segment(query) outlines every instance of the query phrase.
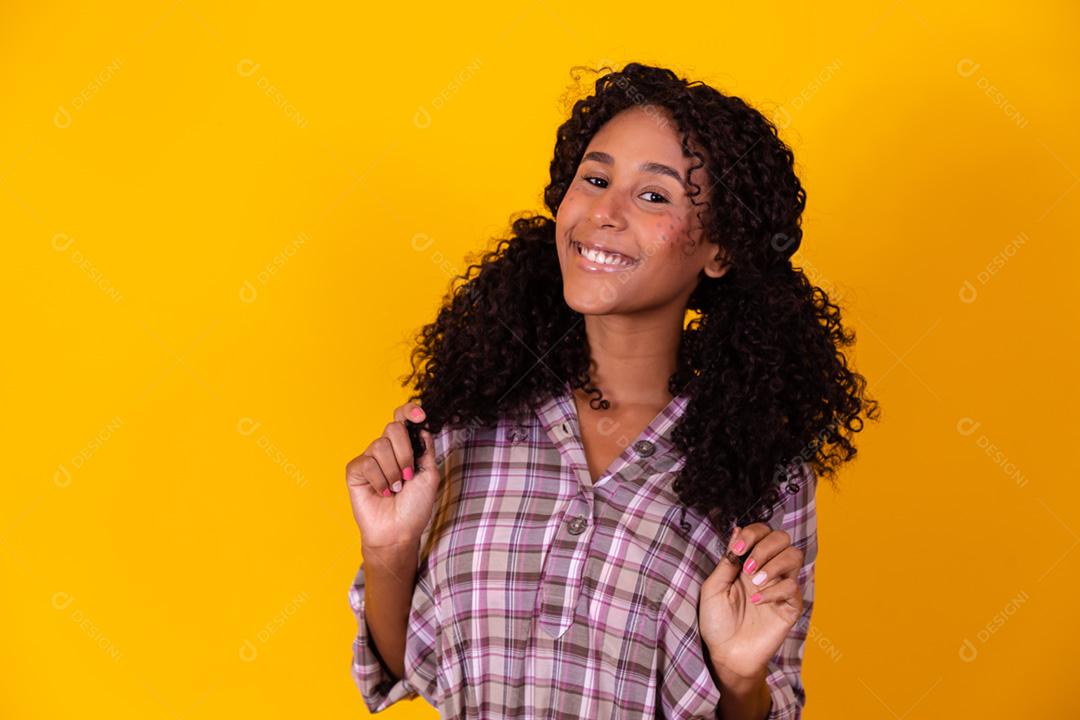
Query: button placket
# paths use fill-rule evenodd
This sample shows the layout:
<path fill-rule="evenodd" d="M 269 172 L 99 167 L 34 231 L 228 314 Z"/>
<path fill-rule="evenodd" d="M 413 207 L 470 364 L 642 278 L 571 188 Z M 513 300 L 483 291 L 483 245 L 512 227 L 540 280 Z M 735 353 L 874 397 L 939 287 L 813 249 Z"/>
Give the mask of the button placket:
<path fill-rule="evenodd" d="M 587 519 L 583 516 L 576 516 L 569 521 L 568 526 L 568 532 L 573 535 L 579 535 L 587 528 Z"/>
<path fill-rule="evenodd" d="M 584 493 L 580 493 L 572 499 L 563 516 L 565 529 L 571 535 L 580 535 L 589 527 L 592 514 L 592 504 Z"/>
<path fill-rule="evenodd" d="M 583 495 L 577 495 L 562 514 L 559 529 L 545 558 L 541 578 L 541 588 L 538 597 L 538 623 L 545 633 L 554 638 L 562 636 L 572 623 L 576 610 L 593 529 L 591 502 Z"/>

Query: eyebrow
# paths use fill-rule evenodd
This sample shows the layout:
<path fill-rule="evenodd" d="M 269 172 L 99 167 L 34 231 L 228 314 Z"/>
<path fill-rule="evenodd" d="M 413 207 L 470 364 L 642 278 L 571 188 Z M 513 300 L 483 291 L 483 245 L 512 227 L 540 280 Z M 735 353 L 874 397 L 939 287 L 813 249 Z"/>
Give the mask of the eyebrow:
<path fill-rule="evenodd" d="M 646 162 L 639 165 L 639 170 L 647 173 L 665 175 L 670 176 L 680 183 L 680 186 L 684 186 L 685 182 L 681 174 L 675 169 L 667 165 L 655 162 Z M 614 159 L 610 154 L 600 151 L 591 151 L 582 158 L 582 162 L 590 160 L 610 165 L 614 165 Z"/>

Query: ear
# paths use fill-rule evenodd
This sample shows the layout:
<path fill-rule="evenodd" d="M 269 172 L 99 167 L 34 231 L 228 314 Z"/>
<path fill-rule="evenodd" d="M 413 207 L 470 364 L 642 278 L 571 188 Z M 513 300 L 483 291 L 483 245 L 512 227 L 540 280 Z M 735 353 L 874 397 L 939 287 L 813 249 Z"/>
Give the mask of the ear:
<path fill-rule="evenodd" d="M 730 268 L 731 264 L 728 258 L 726 251 L 716 243 L 709 243 L 716 248 L 703 268 L 707 276 L 714 279 L 723 276 Z"/>

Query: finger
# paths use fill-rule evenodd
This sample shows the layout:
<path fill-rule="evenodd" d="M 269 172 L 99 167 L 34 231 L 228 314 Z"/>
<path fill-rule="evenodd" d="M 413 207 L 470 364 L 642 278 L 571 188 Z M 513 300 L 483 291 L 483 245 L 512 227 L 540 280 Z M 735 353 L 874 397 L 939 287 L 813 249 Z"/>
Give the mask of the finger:
<path fill-rule="evenodd" d="M 769 531 L 750 546 L 750 555 L 743 564 L 743 570 L 751 577 L 758 573 L 763 566 L 790 544 L 790 536 L 787 532 L 780 530 L 773 530 L 766 525 L 760 524 Z"/>
<path fill-rule="evenodd" d="M 385 478 L 377 461 L 371 456 L 364 454 L 353 459 L 347 466 L 346 471 L 347 485 L 351 488 L 358 488 L 367 487 L 377 494 L 390 494 Z"/>
<path fill-rule="evenodd" d="M 715 568 L 702 584 L 701 591 L 702 595 L 710 595 L 716 592 L 726 591 L 738 577 L 741 564 L 741 557 L 732 549 L 736 538 L 740 533 L 740 528 L 735 526 L 728 543 L 727 548 Z"/>
<path fill-rule="evenodd" d="M 771 531 L 768 525 L 761 523 L 753 523 L 744 527 L 736 525 L 734 534 L 729 542 L 727 553 L 728 559 L 739 568 L 757 542 Z"/>
<path fill-rule="evenodd" d="M 401 487 L 401 469 L 398 463 L 389 439 L 385 435 L 373 440 L 366 453 L 376 460 L 381 470 L 386 487 L 392 492 L 398 492 Z M 384 495 L 388 494 L 383 490 Z"/>
<path fill-rule="evenodd" d="M 802 566 L 804 553 L 796 547 L 788 545 L 770 560 L 762 565 L 759 569 L 751 578 L 751 582 L 754 586 L 763 587 L 775 580 L 779 580 L 788 577 L 795 577 Z"/>
<path fill-rule="evenodd" d="M 796 581 L 791 578 L 786 578 L 773 585 L 757 592 L 751 599 L 754 604 L 759 605 L 774 602 L 783 602 L 801 611 L 802 595 Z M 758 597 L 755 602 L 754 597 Z"/>
<path fill-rule="evenodd" d="M 411 479 L 413 470 L 413 450 L 411 440 L 404 424 L 396 421 L 387 424 L 383 435 L 390 440 L 392 450 L 399 470 L 399 474 L 403 482 Z"/>
<path fill-rule="evenodd" d="M 397 422 L 403 422 L 407 418 L 416 422 L 422 421 L 426 415 L 420 406 L 418 402 L 409 402 L 395 409 L 394 413 L 394 420 Z"/>

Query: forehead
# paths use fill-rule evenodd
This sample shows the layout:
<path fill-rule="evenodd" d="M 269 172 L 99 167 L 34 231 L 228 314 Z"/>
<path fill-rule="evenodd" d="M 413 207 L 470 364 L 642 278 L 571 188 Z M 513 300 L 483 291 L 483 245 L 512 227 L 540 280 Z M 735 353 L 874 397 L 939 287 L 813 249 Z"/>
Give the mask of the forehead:
<path fill-rule="evenodd" d="M 664 109 L 651 106 L 634 106 L 619 113 L 603 125 L 592 138 L 586 150 L 601 150 L 613 156 L 616 164 L 638 164 L 642 162 L 659 162 L 678 169 L 684 173 L 695 162 L 693 158 L 684 157 L 681 144 L 681 133 Z"/>

